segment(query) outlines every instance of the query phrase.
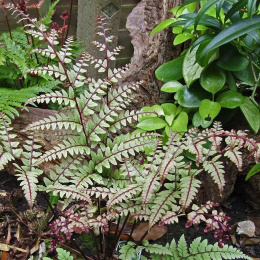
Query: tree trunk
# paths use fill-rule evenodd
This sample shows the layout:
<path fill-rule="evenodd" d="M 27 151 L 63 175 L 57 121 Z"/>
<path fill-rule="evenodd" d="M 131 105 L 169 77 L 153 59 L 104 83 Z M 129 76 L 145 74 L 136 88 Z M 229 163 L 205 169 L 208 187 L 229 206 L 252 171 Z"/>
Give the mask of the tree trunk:
<path fill-rule="evenodd" d="M 159 1 L 149 0 L 142 0 L 133 10 L 131 14 L 128 17 L 126 27 L 129 31 L 132 39 L 132 43 L 134 47 L 134 54 L 131 61 L 132 65 L 130 69 L 126 74 L 122 82 L 128 83 L 126 82 L 142 81 L 142 87 L 136 106 L 138 109 L 146 105 L 156 104 L 161 97 L 160 92 L 161 83 L 155 78 L 155 70 L 162 64 L 170 60 L 175 56 L 176 57 L 180 52 L 180 47 L 173 47 L 173 35 L 170 29 L 163 30 L 150 37 L 150 33 L 154 27 L 164 20 L 173 16 L 167 11 L 175 6 L 182 4 L 183 0 L 163 0 Z"/>

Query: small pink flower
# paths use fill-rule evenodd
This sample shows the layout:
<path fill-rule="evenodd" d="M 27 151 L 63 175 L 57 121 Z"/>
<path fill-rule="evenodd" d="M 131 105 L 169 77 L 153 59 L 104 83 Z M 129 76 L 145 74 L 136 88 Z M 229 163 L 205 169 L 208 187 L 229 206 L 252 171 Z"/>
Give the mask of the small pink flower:
<path fill-rule="evenodd" d="M 64 11 L 63 11 L 62 15 L 60 17 L 61 19 L 66 20 L 68 17 L 68 11 L 66 10 Z"/>

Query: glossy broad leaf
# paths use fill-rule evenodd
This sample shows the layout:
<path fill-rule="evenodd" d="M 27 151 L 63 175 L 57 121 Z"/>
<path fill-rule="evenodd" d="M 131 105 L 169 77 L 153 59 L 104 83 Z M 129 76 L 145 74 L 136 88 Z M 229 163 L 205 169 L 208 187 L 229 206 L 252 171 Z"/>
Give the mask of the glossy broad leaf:
<path fill-rule="evenodd" d="M 237 78 L 241 81 L 246 83 L 252 86 L 256 83 L 253 81 L 255 81 L 250 64 L 249 64 L 246 69 L 243 70 L 238 72 L 234 72 L 234 74 L 236 77 Z M 256 73 L 257 73 L 258 75 L 259 71 L 255 66 L 254 68 Z M 259 86 L 259 81 L 258 84 Z"/>
<path fill-rule="evenodd" d="M 260 15 L 257 15 L 253 17 L 251 21 L 247 18 L 233 24 L 218 34 L 202 52 L 200 55 L 199 59 L 202 60 L 207 54 L 209 52 L 241 36 L 251 31 L 256 30 L 260 28 Z"/>
<path fill-rule="evenodd" d="M 201 55 L 200 54 L 206 47 L 211 41 L 212 40 L 205 40 L 200 44 L 198 49 L 196 53 L 196 61 L 200 66 L 205 67 L 209 64 L 213 62 L 214 60 L 218 59 L 219 55 L 219 53 L 218 49 L 212 51 L 207 53 L 207 54 L 203 60 L 203 62 L 197 58 Z"/>
<path fill-rule="evenodd" d="M 241 106 L 240 104 L 240 108 L 244 115 L 247 120 L 247 121 L 254 132 L 255 133 L 257 133 L 259 129 L 260 123 L 260 113 L 258 108 L 252 103 L 248 97 L 247 98 L 246 96 L 245 101 Z"/>
<path fill-rule="evenodd" d="M 219 58 L 216 63 L 219 67 L 225 70 L 232 71 L 240 71 L 245 70 L 249 63 L 249 59 L 238 52 L 237 48 L 230 44 L 225 44 L 227 45 L 222 46 L 221 45 Z"/>
<path fill-rule="evenodd" d="M 197 16 L 195 20 L 194 27 L 195 31 L 197 26 L 198 25 L 200 20 L 207 11 L 214 5 L 220 1 L 218 0 L 208 0 L 199 11 Z"/>
<path fill-rule="evenodd" d="M 212 121 L 219 113 L 221 109 L 221 107 L 219 103 L 211 101 L 212 100 L 206 99 L 200 103 L 199 110 L 200 116 L 203 118 L 204 122 L 207 121 Z"/>
<path fill-rule="evenodd" d="M 178 91 L 179 89 L 183 87 L 183 86 L 180 82 L 176 81 L 170 81 L 166 83 L 161 87 L 161 91 L 169 93 L 173 93 Z"/>
<path fill-rule="evenodd" d="M 207 91 L 213 94 L 217 93 L 224 85 L 226 81 L 226 79 L 225 72 L 221 69 L 217 67 L 214 64 L 213 66 L 211 65 L 203 72 L 200 78 L 200 83 L 203 88 Z"/>
<path fill-rule="evenodd" d="M 202 117 L 201 118 L 200 114 L 198 110 L 194 115 L 192 119 L 192 123 L 194 127 L 198 127 L 202 126 L 203 128 L 207 128 L 212 124 L 212 120 L 208 121 L 204 121 Z"/>
<path fill-rule="evenodd" d="M 198 85 L 194 85 L 189 88 L 186 86 L 185 86 L 176 93 L 175 97 L 178 101 L 179 104 L 184 107 L 193 108 L 199 107 L 200 103 L 203 99 L 206 99 L 211 97 L 211 95 L 199 86 Z"/>
<path fill-rule="evenodd" d="M 183 62 L 183 76 L 186 83 L 188 87 L 196 80 L 199 78 L 201 74 L 204 69 L 204 67 L 200 66 L 196 61 L 196 53 L 199 47 L 200 46 L 198 46 L 193 49 L 194 50 L 189 49 L 185 56 L 185 58 Z"/>
<path fill-rule="evenodd" d="M 165 63 L 158 68 L 156 69 L 155 74 L 157 78 L 158 79 L 164 82 L 175 81 L 176 81 L 182 78 L 183 76 L 182 70 L 183 64 L 184 56 L 182 56 L 170 61 Z"/>
<path fill-rule="evenodd" d="M 232 17 L 235 13 L 240 12 L 242 8 L 246 5 L 247 0 L 241 0 L 237 2 L 238 3 L 233 4 L 231 8 L 229 10 L 225 16 L 225 21 L 226 21 Z"/>
<path fill-rule="evenodd" d="M 193 34 L 186 32 L 183 33 L 178 35 L 177 35 L 174 40 L 173 44 L 176 45 L 180 44 L 186 41 L 194 38 Z"/>
<path fill-rule="evenodd" d="M 164 128 L 167 124 L 166 121 L 160 118 L 156 117 L 152 118 L 148 118 L 137 124 L 137 127 L 143 130 L 148 131 L 152 131 Z"/>
<path fill-rule="evenodd" d="M 163 110 L 165 115 L 176 115 L 177 111 L 177 106 L 175 104 L 171 103 L 165 103 L 161 105 L 161 106 Z"/>
<path fill-rule="evenodd" d="M 230 90 L 225 92 L 224 92 L 218 96 L 217 100 L 216 100 L 221 106 L 221 107 L 233 109 L 239 106 L 244 103 L 244 96 L 238 92 Z"/>
<path fill-rule="evenodd" d="M 188 116 L 186 112 L 182 111 L 174 121 L 172 125 L 172 131 L 177 132 L 186 132 L 187 130 L 188 120 Z"/>

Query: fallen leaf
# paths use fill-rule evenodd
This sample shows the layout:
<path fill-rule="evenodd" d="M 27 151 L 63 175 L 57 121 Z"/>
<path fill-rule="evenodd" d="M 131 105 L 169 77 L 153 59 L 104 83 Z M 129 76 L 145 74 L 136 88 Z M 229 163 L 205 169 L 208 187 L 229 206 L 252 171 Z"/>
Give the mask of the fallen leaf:
<path fill-rule="evenodd" d="M 132 232 L 131 238 L 136 242 L 139 242 L 148 230 L 149 228 L 149 222 L 140 222 L 136 227 L 132 233 L 133 224 L 132 223 L 128 223 L 126 224 L 122 233 L 120 237 L 122 241 L 123 240 L 128 240 L 131 233 Z M 167 231 L 167 227 L 163 226 L 159 227 L 158 225 L 154 225 L 145 237 L 144 239 L 149 240 L 156 240 L 162 237 Z M 118 228 L 118 230 L 116 226 L 110 227 L 110 234 L 114 234 L 115 235 L 117 229 L 117 235 L 121 232 L 122 224 L 120 224 Z"/>
<path fill-rule="evenodd" d="M 260 238 L 251 238 L 245 237 L 245 240 L 243 242 L 243 246 L 250 245 L 256 245 L 260 244 Z"/>
<path fill-rule="evenodd" d="M 239 246 L 236 239 L 236 235 L 234 233 L 230 235 L 232 243 L 233 244 L 237 246 Z"/>
<path fill-rule="evenodd" d="M 40 239 L 39 237 L 36 242 L 36 243 L 32 249 L 31 247 L 30 254 L 33 254 L 39 249 Z"/>
<path fill-rule="evenodd" d="M 7 252 L 11 250 L 9 249 L 15 249 L 19 251 L 24 252 L 25 252 L 26 254 L 27 250 L 24 250 L 24 249 L 9 245 L 1 243 L 0 244 L 0 250 L 4 251 L 8 251 Z"/>
<path fill-rule="evenodd" d="M 146 235 L 144 239 L 149 240 L 156 240 L 162 237 L 167 231 L 167 227 L 163 226 L 154 225 L 149 231 L 147 235 Z M 141 222 L 133 232 L 132 237 L 135 242 L 140 241 L 149 228 L 149 223 L 147 222 Z"/>
<path fill-rule="evenodd" d="M 7 196 L 7 192 L 0 190 L 0 196 L 5 197 Z"/>
<path fill-rule="evenodd" d="M 250 237 L 254 237 L 255 235 L 255 227 L 254 222 L 253 222 L 249 220 L 245 221 L 242 221 L 238 223 L 237 231 L 238 235 L 244 235 Z"/>
<path fill-rule="evenodd" d="M 16 237 L 18 241 L 23 237 L 22 234 L 22 230 L 20 224 L 18 224 L 17 230 L 14 236 L 15 237 Z"/>

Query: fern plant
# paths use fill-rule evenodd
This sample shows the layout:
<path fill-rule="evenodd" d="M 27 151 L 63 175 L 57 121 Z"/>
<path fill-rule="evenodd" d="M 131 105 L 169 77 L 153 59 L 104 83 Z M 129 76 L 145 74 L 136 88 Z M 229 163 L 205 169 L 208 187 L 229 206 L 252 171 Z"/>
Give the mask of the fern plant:
<path fill-rule="evenodd" d="M 16 151 L 12 151 L 12 148 L 16 148 L 12 145 L 12 141 L 15 146 L 19 145 L 15 142 L 16 135 L 9 133 L 9 129 L 10 121 L 19 115 L 19 110 L 29 98 L 35 97 L 41 93 L 47 93 L 59 88 L 61 82 L 50 75 L 28 73 L 28 70 L 32 68 L 36 68 L 45 64 L 53 65 L 57 63 L 56 60 L 52 60 L 34 53 L 33 50 L 36 46 L 40 48 L 46 47 L 45 41 L 34 38 L 26 31 L 27 25 L 33 20 L 24 18 L 20 20 L 23 26 L 11 31 L 8 33 L 3 33 L 0 37 L 0 42 L 1 46 L 0 53 L 0 114 L 1 112 L 0 126 L 3 136 L 0 137 L 0 170 L 2 170 L 9 161 L 19 157 L 20 154 Z M 47 28 L 50 26 L 55 7 L 59 1 L 57 1 L 50 5 L 48 13 L 37 23 L 43 25 Z M 23 7 L 20 1 L 15 7 L 21 11 L 18 17 L 22 18 L 23 10 L 26 10 L 26 3 Z M 5 140 L 8 136 L 9 149 L 6 148 Z M 78 46 L 73 53 L 73 58 L 77 52 Z M 43 1 L 42 1 L 35 6 L 41 5 Z M 30 6 L 27 8 L 31 8 L 34 6 Z M 4 8 L 8 7 L 5 4 Z"/>
<path fill-rule="evenodd" d="M 69 252 L 64 249 L 60 248 L 57 248 L 56 250 L 58 254 L 58 260 L 72 260 L 74 259 Z M 43 257 L 43 260 L 52 260 L 51 258 L 47 257 Z"/>
<path fill-rule="evenodd" d="M 232 246 L 225 245 L 223 248 L 220 248 L 216 242 L 214 245 L 208 243 L 206 239 L 203 240 L 199 237 L 193 240 L 189 247 L 188 246 L 184 236 L 183 234 L 177 243 L 174 238 L 171 243 L 164 246 L 156 244 L 151 244 L 146 240 L 143 241 L 143 245 L 136 247 L 135 243 L 129 242 L 125 245 L 123 245 L 119 252 L 120 252 L 119 259 L 126 260 L 130 260 L 134 258 L 136 252 L 143 250 L 147 252 L 149 256 L 149 258 L 142 256 L 142 260 L 146 259 L 161 260 L 172 260 L 170 259 L 178 260 L 191 259 L 196 260 L 203 259 L 207 260 L 224 259 L 246 259 L 250 260 L 251 258 Z"/>
<path fill-rule="evenodd" d="M 216 204 L 211 202 L 198 206 L 194 204 L 191 212 L 188 212 L 199 190 L 201 183 L 198 177 L 202 171 L 210 175 L 219 188 L 221 194 L 225 184 L 223 163 L 221 159 L 227 156 L 240 170 L 242 166 L 242 149 L 247 149 L 257 162 L 260 156 L 260 144 L 251 139 L 243 131 L 224 131 L 219 123 L 215 123 L 213 128 L 201 132 L 197 129 L 192 129 L 183 136 L 178 133 L 170 133 L 167 144 L 163 145 L 161 136 L 155 133 L 135 133 L 121 134 L 126 126 L 155 111 L 128 111 L 128 106 L 134 98 L 139 86 L 138 82 L 123 86 L 113 86 L 128 68 L 111 69 L 110 64 L 121 49 L 120 47 L 111 50 L 109 44 L 115 38 L 110 35 L 108 27 L 103 17 L 98 17 L 97 33 L 104 40 L 94 42 L 99 51 L 104 54 L 104 59 L 97 59 L 84 50 L 76 61 L 72 61 L 73 40 L 70 36 L 60 48 L 56 29 L 49 30 L 46 26 L 34 20 L 13 5 L 8 5 L 15 13 L 30 21 L 27 26 L 27 33 L 37 39 L 47 42 L 47 48 L 36 48 L 33 52 L 56 62 L 29 69 L 26 73 L 37 75 L 49 75 L 62 82 L 63 89 L 31 98 L 25 104 L 57 103 L 65 107 L 55 115 L 30 124 L 23 132 L 30 133 L 27 143 L 24 146 L 22 157 L 23 166 L 17 165 L 18 177 L 30 207 L 33 207 L 38 189 L 52 196 L 58 196 L 64 203 L 63 212 L 51 223 L 52 249 L 56 248 L 58 243 L 71 239 L 73 234 L 85 232 L 100 235 L 100 241 L 96 243 L 99 259 L 112 257 L 124 227 L 129 220 L 142 221 L 149 221 L 151 227 L 155 224 L 173 224 L 182 216 L 188 216 L 187 227 L 202 222 L 206 223 L 206 231 L 215 230 L 215 234 L 219 239 L 219 246 L 227 238 L 225 232 L 229 230 L 228 219 L 224 213 L 214 210 Z M 59 130 L 62 134 L 61 142 L 51 149 L 41 154 L 37 142 L 37 135 L 40 130 Z M 92 65 L 105 77 L 97 80 L 87 77 L 87 67 Z M 48 172 L 39 168 L 40 164 L 51 161 L 59 161 L 56 167 Z M 11 129 L 6 128 L 6 151 L 12 152 L 17 145 L 9 141 Z M 111 222 L 123 223 L 122 228 L 118 228 L 113 237 L 109 232 Z M 195 161 L 186 161 L 183 155 L 187 152 L 194 155 Z M 44 183 L 38 184 L 40 175 L 44 176 Z M 71 207 L 71 202 L 77 205 L 77 211 Z M 85 90 L 78 95 L 78 88 Z"/>

